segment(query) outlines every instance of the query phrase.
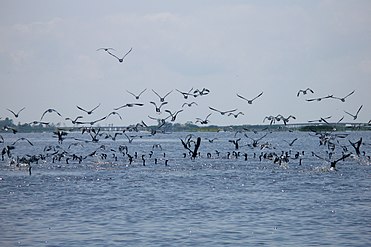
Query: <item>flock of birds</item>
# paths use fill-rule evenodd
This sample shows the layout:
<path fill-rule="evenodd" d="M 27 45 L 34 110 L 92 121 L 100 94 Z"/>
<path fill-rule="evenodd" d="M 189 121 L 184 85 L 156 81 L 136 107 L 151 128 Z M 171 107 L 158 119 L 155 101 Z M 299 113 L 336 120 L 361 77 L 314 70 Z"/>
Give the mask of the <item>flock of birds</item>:
<path fill-rule="evenodd" d="M 169 160 L 159 144 L 155 144 L 149 152 L 141 155 L 131 150 L 130 146 L 135 138 L 142 138 L 146 135 L 150 137 L 160 133 L 166 133 L 166 122 L 176 122 L 177 116 L 188 108 L 198 106 L 197 98 L 209 95 L 211 91 L 207 88 L 197 89 L 192 88 L 187 91 L 176 90 L 185 101 L 179 110 L 173 111 L 166 108 L 168 104 L 167 98 L 174 90 L 163 93 L 151 90 L 158 100 L 152 100 L 148 103 L 152 105 L 157 116 L 166 116 L 161 118 L 148 115 L 148 119 L 157 121 L 155 127 L 147 125 L 145 120 L 129 126 L 122 130 L 111 132 L 102 131 L 96 124 L 113 116 L 123 119 L 119 111 L 125 108 L 142 108 L 146 103 L 139 102 L 143 94 L 147 92 L 147 88 L 136 92 L 127 91 L 136 101 L 120 105 L 104 116 L 91 120 L 85 120 L 85 116 L 94 116 L 96 111 L 101 105 L 100 103 L 90 109 L 77 105 L 76 107 L 80 114 L 75 117 L 63 117 L 60 112 L 52 108 L 46 109 L 41 115 L 40 119 L 28 123 L 35 125 L 50 125 L 44 120 L 48 114 L 54 114 L 72 123 L 74 127 L 69 129 L 63 128 L 56 128 L 53 134 L 57 144 L 45 146 L 42 153 L 18 155 L 15 153 L 20 142 L 24 142 L 31 146 L 35 145 L 28 139 L 22 136 L 10 143 L 0 134 L 1 161 L 15 167 L 27 167 L 31 176 L 32 164 L 42 162 L 64 162 L 68 164 L 72 162 L 80 163 L 90 157 L 97 157 L 102 160 L 112 157 L 114 163 L 121 159 L 129 165 L 139 159 L 142 165 L 146 166 L 146 157 L 152 158 L 156 150 L 163 152 L 162 159 L 167 166 Z M 296 119 L 294 115 L 284 116 L 279 114 L 267 116 L 263 120 L 263 124 L 267 120 L 269 124 L 258 138 L 251 137 L 249 129 L 245 128 L 241 131 L 236 132 L 233 139 L 227 140 L 232 149 L 224 155 L 219 151 L 202 153 L 200 148 L 205 145 L 201 138 L 191 134 L 179 140 L 184 151 L 182 154 L 183 158 L 196 159 L 200 157 L 205 157 L 209 159 L 223 157 L 229 159 L 242 157 L 247 161 L 250 155 L 252 159 L 271 160 L 275 164 L 287 164 L 291 160 L 298 160 L 301 166 L 304 155 L 304 151 L 292 153 L 292 149 L 298 138 L 290 141 L 284 140 L 290 149 L 277 152 L 268 141 L 264 141 L 271 131 L 269 126 L 278 123 L 288 124 L 291 119 Z M 346 138 L 349 134 L 339 134 L 335 132 L 319 132 L 313 131 L 309 134 L 318 138 L 320 146 L 326 147 L 327 157 L 323 157 L 312 151 L 312 156 L 330 163 L 330 169 L 335 170 L 337 163 L 351 157 L 364 157 L 366 163 L 370 164 L 370 157 L 365 151 L 361 152 L 361 145 L 369 145 L 361 139 L 354 141 L 348 140 L 348 145 L 344 144 L 341 140 Z M 208 106 L 210 111 L 206 117 L 197 117 L 194 122 L 201 125 L 206 125 L 210 123 L 209 118 L 213 113 L 236 118 L 245 114 L 236 108 L 230 109 L 218 109 L 213 106 Z M 352 91 L 344 97 L 339 97 L 332 95 L 306 99 L 307 102 L 330 100 L 338 100 L 343 103 L 356 91 Z M 73 152 L 74 147 L 86 145 L 88 143 L 93 143 L 99 146 L 88 154 L 78 154 Z M 114 54 L 115 48 L 100 48 L 96 51 L 103 51 L 116 59 L 121 63 L 132 50 L 132 48 L 121 57 Z M 250 105 L 263 96 L 263 91 L 251 98 L 236 94 L 238 98 Z M 106 144 L 99 145 L 102 139 L 110 139 L 121 143 L 118 147 L 107 150 Z M 24 107 L 19 110 L 6 109 L 16 120 L 27 107 Z M 2 131 L 19 135 L 15 126 L 3 126 Z M 343 111 L 354 120 L 356 120 L 363 106 L 362 104 L 354 113 Z M 307 88 L 298 91 L 296 96 L 314 94 L 314 90 Z M 328 116 L 307 122 L 318 122 L 324 124 L 330 124 L 329 120 L 332 116 Z M 218 138 L 209 139 L 205 138 L 206 143 L 214 143 Z M 241 151 L 242 147 L 247 147 L 254 152 Z M 127 143 L 117 138 L 123 135 Z M 158 163 L 159 159 L 154 157 L 154 164 Z M 333 155 L 341 153 L 339 157 L 334 158 Z M 79 131 L 82 137 L 75 137 Z M 341 123 L 344 116 L 336 122 Z M 254 135 L 258 135 L 257 131 L 253 130 Z"/>

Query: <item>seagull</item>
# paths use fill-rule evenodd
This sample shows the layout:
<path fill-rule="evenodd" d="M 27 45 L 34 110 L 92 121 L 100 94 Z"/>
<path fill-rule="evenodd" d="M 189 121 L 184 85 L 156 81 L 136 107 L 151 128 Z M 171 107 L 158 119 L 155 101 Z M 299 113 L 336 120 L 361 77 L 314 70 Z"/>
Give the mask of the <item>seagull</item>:
<path fill-rule="evenodd" d="M 141 103 L 128 103 L 126 104 L 116 108 L 114 108 L 114 110 L 118 110 L 125 107 L 131 107 L 138 106 L 142 106 L 145 104 Z"/>
<path fill-rule="evenodd" d="M 157 104 L 155 102 L 151 101 L 149 102 L 154 105 L 156 109 L 156 112 L 159 113 L 161 112 L 161 107 L 166 104 L 168 104 L 168 102 L 164 102 L 159 105 L 161 106 L 157 106 Z"/>
<path fill-rule="evenodd" d="M 207 95 L 208 94 L 210 93 L 210 90 L 206 88 L 204 88 L 201 90 L 197 89 L 195 90 L 193 95 L 194 97 Z"/>
<path fill-rule="evenodd" d="M 91 126 L 98 122 L 105 120 L 107 117 L 105 117 L 107 116 L 103 117 L 99 119 L 89 122 L 81 122 L 81 124 L 90 124 Z"/>
<path fill-rule="evenodd" d="M 196 119 L 196 124 L 198 122 L 203 125 L 204 124 L 208 124 L 209 122 L 208 118 L 213 114 L 211 113 L 207 115 L 205 119 L 197 118 Z"/>
<path fill-rule="evenodd" d="M 46 110 L 42 115 L 40 119 L 40 121 L 41 121 L 46 113 L 50 113 L 54 112 L 61 117 L 63 116 L 57 111 L 54 109 L 50 108 Z"/>
<path fill-rule="evenodd" d="M 221 111 L 212 107 L 209 107 L 209 109 L 220 113 L 222 115 L 224 115 L 228 113 L 236 111 L 238 109 L 229 110 L 225 111 Z"/>
<path fill-rule="evenodd" d="M 117 60 L 121 63 L 123 62 L 125 57 L 132 51 L 132 48 L 130 48 L 130 50 L 121 58 L 120 58 L 114 54 L 109 51 L 109 49 L 105 50 L 106 52 L 117 59 L 119 59 Z"/>
<path fill-rule="evenodd" d="M 183 95 L 184 99 L 188 99 L 188 97 L 194 95 L 190 93 L 192 92 L 191 91 L 194 89 L 192 88 L 187 92 L 183 92 L 177 89 L 176 90 Z"/>
<path fill-rule="evenodd" d="M 328 119 L 329 119 L 333 116 L 329 116 L 325 117 L 321 117 L 320 119 L 316 120 L 308 120 L 309 123 L 316 122 L 324 122 L 328 124 L 330 124 L 325 120 Z"/>
<path fill-rule="evenodd" d="M 362 104 L 357 111 L 355 115 L 352 114 L 346 111 L 343 111 L 354 118 L 352 119 L 355 120 L 356 120 L 358 116 L 358 114 L 363 106 Z"/>
<path fill-rule="evenodd" d="M 82 123 L 77 121 L 77 120 L 81 118 L 83 118 L 83 116 L 79 115 L 81 116 L 78 116 L 74 119 L 68 118 L 70 117 L 65 118 L 65 120 L 69 120 L 73 123 L 71 124 L 77 124 Z"/>
<path fill-rule="evenodd" d="M 143 93 L 148 89 L 146 88 L 143 90 L 137 95 L 127 90 L 126 91 L 130 94 L 134 96 L 136 100 L 137 99 L 138 100 Z"/>
<path fill-rule="evenodd" d="M 76 106 L 78 109 L 85 112 L 89 115 L 90 115 L 94 112 L 93 111 L 97 109 L 101 104 L 99 103 L 98 105 L 91 110 L 86 110 L 79 106 Z"/>
<path fill-rule="evenodd" d="M 252 99 L 251 100 L 244 97 L 238 94 L 237 95 L 238 97 L 247 101 L 249 103 L 247 104 L 252 104 L 254 100 L 261 96 L 263 93 L 262 91 L 261 93 Z"/>
<path fill-rule="evenodd" d="M 109 51 L 107 50 L 116 50 L 113 48 L 100 48 L 95 51 L 103 50 L 107 52 Z"/>
<path fill-rule="evenodd" d="M 314 92 L 312 89 L 308 88 L 307 89 L 301 90 L 298 91 L 297 96 L 298 98 L 301 92 L 303 95 L 306 95 L 309 90 L 311 93 L 315 93 Z"/>
<path fill-rule="evenodd" d="M 109 116 L 113 115 L 117 115 L 122 121 L 122 118 L 120 114 L 117 112 L 113 111 L 109 113 L 106 117 L 106 120 Z"/>
<path fill-rule="evenodd" d="M 280 114 L 275 117 L 276 121 L 278 121 L 283 120 L 284 124 L 285 125 L 286 125 L 290 118 L 296 119 L 296 117 L 292 115 L 290 115 L 286 118 Z"/>
<path fill-rule="evenodd" d="M 291 147 L 298 138 L 293 139 L 291 142 L 289 142 L 285 140 L 284 140 L 287 144 L 288 142 L 289 147 L 290 145 Z"/>
<path fill-rule="evenodd" d="M 340 98 L 336 97 L 332 97 L 332 98 L 340 100 L 340 101 L 345 102 L 345 99 L 351 95 L 356 91 L 354 89 L 353 91 L 344 97 Z"/>
<path fill-rule="evenodd" d="M 21 111 L 22 111 L 26 108 L 24 107 L 21 109 L 16 113 L 13 111 L 9 109 L 6 110 L 10 111 L 15 117 L 16 118 L 18 118 Z"/>
<path fill-rule="evenodd" d="M 159 97 L 160 101 L 160 102 L 164 102 L 166 97 L 170 94 L 173 90 L 172 90 L 166 94 L 164 95 L 166 96 L 161 97 L 156 91 L 152 89 L 153 92 Z"/>

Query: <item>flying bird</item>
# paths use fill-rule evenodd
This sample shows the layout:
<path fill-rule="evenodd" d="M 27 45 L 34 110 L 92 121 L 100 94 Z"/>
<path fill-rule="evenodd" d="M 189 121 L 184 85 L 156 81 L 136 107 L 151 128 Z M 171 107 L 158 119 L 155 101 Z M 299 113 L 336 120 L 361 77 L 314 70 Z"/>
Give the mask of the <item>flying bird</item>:
<path fill-rule="evenodd" d="M 327 96 L 317 98 L 307 99 L 305 100 L 309 102 L 314 101 L 322 101 L 324 99 L 333 98 L 333 95 L 329 95 Z"/>
<path fill-rule="evenodd" d="M 333 96 L 332 98 L 337 99 L 343 102 L 345 102 L 346 98 L 353 94 L 355 91 L 354 89 L 352 92 L 351 92 L 347 95 L 341 98 Z"/>
<path fill-rule="evenodd" d="M 157 113 L 160 113 L 161 111 L 161 107 L 166 104 L 168 104 L 168 102 L 163 102 L 159 105 L 161 106 L 157 106 L 157 104 L 155 102 L 151 101 L 149 102 L 154 105 Z"/>
<path fill-rule="evenodd" d="M 174 122 L 175 121 L 178 114 L 184 110 L 180 110 L 173 113 L 169 110 L 165 110 L 165 112 L 169 113 L 171 117 L 171 121 Z"/>
<path fill-rule="evenodd" d="M 40 120 L 41 121 L 47 112 L 48 113 L 53 113 L 54 112 L 61 117 L 63 116 L 57 111 L 54 109 L 50 108 L 45 111 L 44 112 L 41 117 Z"/>
<path fill-rule="evenodd" d="M 172 90 L 166 94 L 162 97 L 154 90 L 152 89 L 153 92 L 159 97 L 160 101 L 160 102 L 164 102 L 166 97 L 170 94 L 173 90 Z"/>
<path fill-rule="evenodd" d="M 13 143 L 12 145 L 14 145 L 19 141 L 23 140 L 28 142 L 32 147 L 34 144 L 26 138 L 22 137 L 18 139 L 14 142 Z"/>
<path fill-rule="evenodd" d="M 22 111 L 26 108 L 24 107 L 21 109 L 16 113 L 13 111 L 9 109 L 6 110 L 10 111 L 15 117 L 16 118 L 18 118 L 21 111 Z"/>
<path fill-rule="evenodd" d="M 209 122 L 208 118 L 213 114 L 211 113 L 209 113 L 206 117 L 205 119 L 197 118 L 196 119 L 196 123 L 198 123 L 198 122 L 203 125 L 206 124 L 210 123 Z"/>
<path fill-rule="evenodd" d="M 355 120 L 356 120 L 361 109 L 362 109 L 363 105 L 361 105 L 357 111 L 355 115 L 352 114 L 346 111 L 343 111 L 354 118 L 352 119 Z"/>
<path fill-rule="evenodd" d="M 194 102 L 186 103 L 188 102 L 184 103 L 183 103 L 182 107 L 186 106 L 191 107 L 193 105 L 199 106 L 198 105 L 197 103 L 193 101 Z"/>
<path fill-rule="evenodd" d="M 148 89 L 146 88 L 139 93 L 140 94 L 135 94 L 127 90 L 126 91 L 130 94 L 134 96 L 136 100 L 137 99 L 138 100 L 143 93 Z"/>
<path fill-rule="evenodd" d="M 238 94 L 237 95 L 238 97 L 245 100 L 245 102 L 246 100 L 248 104 L 252 104 L 254 100 L 260 97 L 263 93 L 262 91 L 261 93 L 252 99 L 248 99 Z"/>
<path fill-rule="evenodd" d="M 108 50 L 112 50 L 110 49 L 105 49 L 106 52 L 117 59 L 118 59 L 119 62 L 122 63 L 127 55 L 132 51 L 132 48 L 130 48 L 130 50 L 121 58 L 117 56 Z"/>
<path fill-rule="evenodd" d="M 301 90 L 298 91 L 297 96 L 298 98 L 301 93 L 304 95 L 306 95 L 308 91 L 312 93 L 314 93 L 314 91 L 312 89 L 308 88 L 307 89 Z"/>
<path fill-rule="evenodd" d="M 238 109 L 236 109 L 224 111 L 219 110 L 212 107 L 209 107 L 209 109 L 220 113 L 222 115 L 224 115 L 228 113 L 234 112 Z"/>
<path fill-rule="evenodd" d="M 125 107 L 131 107 L 138 106 L 142 106 L 145 104 L 141 103 L 128 103 L 126 104 L 116 108 L 114 108 L 114 110 L 118 110 Z"/>
<path fill-rule="evenodd" d="M 76 106 L 78 109 L 85 112 L 89 115 L 90 115 L 94 112 L 93 111 L 97 109 L 101 104 L 99 103 L 97 106 L 90 110 L 86 110 L 79 106 Z"/>
<path fill-rule="evenodd" d="M 241 112 L 239 112 L 236 114 L 235 114 L 232 112 L 229 113 L 228 116 L 234 116 L 232 117 L 236 118 L 240 115 L 244 115 L 244 113 L 240 111 Z"/>

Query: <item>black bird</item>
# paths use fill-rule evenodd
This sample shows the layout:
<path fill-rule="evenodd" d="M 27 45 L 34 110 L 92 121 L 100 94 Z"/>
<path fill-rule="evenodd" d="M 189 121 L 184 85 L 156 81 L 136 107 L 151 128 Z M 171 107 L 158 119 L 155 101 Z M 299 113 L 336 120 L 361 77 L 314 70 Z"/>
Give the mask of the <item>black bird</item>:
<path fill-rule="evenodd" d="M 314 93 L 314 91 L 312 89 L 308 88 L 307 89 L 301 90 L 298 91 L 297 96 L 298 98 L 301 92 L 303 95 L 306 95 L 308 91 L 312 93 Z"/>
<path fill-rule="evenodd" d="M 26 108 L 24 107 L 21 109 L 16 113 L 13 111 L 9 109 L 6 110 L 10 111 L 15 117 L 16 118 L 18 118 L 21 111 L 22 111 Z"/>
<path fill-rule="evenodd" d="M 360 154 L 360 147 L 362 143 L 362 138 L 359 138 L 361 139 L 356 142 L 352 142 L 349 140 L 348 140 L 351 145 L 352 145 L 355 150 L 357 155 L 359 156 Z"/>
<path fill-rule="evenodd" d="M 116 108 L 114 108 L 114 110 L 118 110 L 125 107 L 131 107 L 138 106 L 142 106 L 145 104 L 141 103 L 128 103 L 126 104 Z"/>
<path fill-rule="evenodd" d="M 222 115 L 224 115 L 228 113 L 236 111 L 237 109 L 230 110 L 224 111 L 219 110 L 212 107 L 209 107 L 209 109 L 220 113 Z"/>
<path fill-rule="evenodd" d="M 165 112 L 169 113 L 171 117 L 171 121 L 174 122 L 175 121 L 178 114 L 184 110 L 180 110 L 173 113 L 169 110 L 165 110 Z"/>
<path fill-rule="evenodd" d="M 263 93 L 262 91 L 261 93 L 252 99 L 248 99 L 238 94 L 237 95 L 238 97 L 245 100 L 245 102 L 246 100 L 248 104 L 252 104 L 254 100 L 260 97 Z"/>
<path fill-rule="evenodd" d="M 354 118 L 352 119 L 355 120 L 356 120 L 361 109 L 362 109 L 363 105 L 361 105 L 357 111 L 355 115 L 352 114 L 346 111 L 343 111 Z"/>
<path fill-rule="evenodd" d="M 351 95 L 356 91 L 354 89 L 353 91 L 344 97 L 340 98 L 338 97 L 334 97 L 334 96 L 331 98 L 337 99 L 343 102 L 345 102 L 345 99 Z"/>
<path fill-rule="evenodd" d="M 50 113 L 54 112 L 61 117 L 63 116 L 57 111 L 54 109 L 50 108 L 46 110 L 42 115 L 40 119 L 40 121 L 41 121 L 46 113 Z"/>
<path fill-rule="evenodd" d="M 147 89 L 146 88 L 143 90 L 137 95 L 127 90 L 126 91 L 130 94 L 134 96 L 136 100 L 137 98 L 137 101 L 140 97 Z"/>
<path fill-rule="evenodd" d="M 127 55 L 132 51 L 132 48 L 130 48 L 130 50 L 121 58 L 120 58 L 114 54 L 109 51 L 109 49 L 105 50 L 106 52 L 117 59 L 118 59 L 119 62 L 122 63 Z"/>
<path fill-rule="evenodd" d="M 208 118 L 213 114 L 211 113 L 207 115 L 205 119 L 197 118 L 196 119 L 196 124 L 198 122 L 203 125 L 204 124 L 208 124 L 209 122 Z"/>
<path fill-rule="evenodd" d="M 157 104 L 155 102 L 151 101 L 149 102 L 154 105 L 156 109 L 156 112 L 159 113 L 161 112 L 161 107 L 166 104 L 168 104 L 168 102 L 163 102 L 159 105 L 161 106 L 157 106 Z"/>
<path fill-rule="evenodd" d="M 23 137 L 18 139 L 14 142 L 13 143 L 12 145 L 14 145 L 19 141 L 23 140 L 28 142 L 32 147 L 33 145 L 33 143 L 26 138 Z"/>
<path fill-rule="evenodd" d="M 97 106 L 90 110 L 86 110 L 79 106 L 76 106 L 78 109 L 85 112 L 89 115 L 90 115 L 94 112 L 93 111 L 97 109 L 101 104 L 99 103 Z"/>
<path fill-rule="evenodd" d="M 153 92 L 159 97 L 160 101 L 160 102 L 164 102 L 166 97 L 170 94 L 173 90 L 172 90 L 166 94 L 162 97 L 154 90 L 152 89 Z"/>

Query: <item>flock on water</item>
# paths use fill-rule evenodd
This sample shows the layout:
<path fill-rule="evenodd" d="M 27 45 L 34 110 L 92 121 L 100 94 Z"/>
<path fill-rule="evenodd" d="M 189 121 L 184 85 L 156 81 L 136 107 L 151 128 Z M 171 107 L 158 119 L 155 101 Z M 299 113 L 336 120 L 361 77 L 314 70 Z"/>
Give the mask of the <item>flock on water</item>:
<path fill-rule="evenodd" d="M 8 132 L 18 136 L 15 141 L 9 141 L 0 134 L 1 166 L 6 164 L 16 167 L 27 167 L 30 175 L 32 164 L 43 162 L 62 163 L 69 164 L 73 162 L 80 164 L 90 157 L 96 157 L 103 161 L 111 158 L 111 162 L 122 162 L 129 165 L 139 161 L 143 166 L 148 165 L 148 160 L 152 160 L 153 164 L 159 164 L 159 158 L 154 156 L 154 152 L 162 151 L 163 164 L 169 165 L 169 160 L 160 143 L 154 144 L 149 152 L 141 154 L 131 149 L 131 145 L 135 139 L 154 136 L 158 134 L 166 134 L 166 123 L 176 121 L 178 115 L 192 107 L 198 107 L 197 97 L 207 97 L 212 91 L 207 88 L 183 90 L 177 89 L 162 93 L 153 89 L 141 88 L 137 92 L 125 91 L 130 95 L 134 97 L 135 101 L 123 104 L 114 108 L 104 116 L 98 117 L 94 120 L 85 120 L 85 116 L 95 116 L 97 108 L 101 107 L 101 102 L 91 108 L 79 105 L 75 105 L 79 115 L 75 117 L 65 116 L 55 109 L 51 108 L 45 110 L 41 115 L 40 119 L 30 122 L 31 125 L 49 125 L 50 123 L 42 120 L 49 114 L 54 114 L 71 123 L 75 127 L 67 128 L 56 128 L 53 134 L 55 145 L 48 145 L 44 147 L 43 152 L 23 155 L 17 155 L 17 147 L 22 141 L 26 145 L 35 146 L 30 140 L 22 136 L 14 126 L 3 126 L 0 132 Z M 261 161 L 268 160 L 275 164 L 282 165 L 297 160 L 296 164 L 301 165 L 306 153 L 302 151 L 291 151 L 299 139 L 283 140 L 287 145 L 287 150 L 277 151 L 266 138 L 272 132 L 270 125 L 282 123 L 285 128 L 291 119 L 297 119 L 292 115 L 284 116 L 279 114 L 266 116 L 262 121 L 269 124 L 264 128 L 257 130 L 245 128 L 235 132 L 234 139 L 229 139 L 225 146 L 230 145 L 230 150 L 223 154 L 222 151 L 204 152 L 202 147 L 218 141 L 218 137 L 202 139 L 194 134 L 189 134 L 183 138 L 179 138 L 179 144 L 183 151 L 181 157 L 196 160 L 200 158 L 213 159 L 221 158 L 232 159 L 257 159 Z M 370 164 L 370 154 L 362 150 L 362 146 L 370 146 L 361 139 L 355 140 L 346 139 L 348 134 L 340 134 L 334 131 L 321 132 L 313 130 L 308 135 L 319 139 L 319 145 L 324 147 L 326 158 L 314 152 L 309 155 L 330 164 L 329 169 L 336 170 L 336 164 L 347 159 L 351 158 L 364 160 L 366 164 Z M 146 103 L 153 105 L 153 112 L 145 119 L 120 130 L 106 131 L 97 126 L 100 122 L 112 117 L 123 119 L 119 111 L 124 111 L 125 108 L 140 108 L 147 104 L 137 100 L 143 100 L 143 94 L 151 94 L 158 100 L 151 100 Z M 195 124 L 206 125 L 210 123 L 209 117 L 213 114 L 235 118 L 245 114 L 236 108 L 230 109 L 218 109 L 213 106 L 207 106 L 210 111 L 205 117 L 199 116 L 192 120 Z M 74 148 L 92 143 L 96 146 L 106 139 L 121 143 L 118 147 L 109 149 L 103 144 L 99 146 L 93 151 L 84 155 L 75 153 Z M 173 93 L 179 93 L 182 99 L 187 101 L 182 102 L 181 109 L 175 110 L 168 109 L 167 97 Z M 343 97 L 331 95 L 305 99 L 307 102 L 329 100 L 338 100 L 343 103 L 356 92 L 354 90 Z M 113 47 L 96 49 L 106 53 L 122 63 L 133 49 L 131 48 L 120 58 Z M 251 99 L 236 93 L 238 98 L 250 105 L 264 96 L 262 91 Z M 18 118 L 27 107 L 19 109 L 6 109 L 11 117 Z M 308 120 L 309 123 L 316 122 L 326 125 L 330 125 L 330 115 L 313 120 Z M 315 95 L 314 89 L 309 88 L 298 90 L 296 96 L 309 95 Z M 356 120 L 364 105 L 361 105 L 354 113 L 343 111 L 353 119 Z M 157 121 L 155 127 L 145 124 L 151 120 Z M 336 123 L 340 123 L 344 119 L 343 115 Z M 81 133 L 81 137 L 76 137 L 77 133 Z M 1 121 L 6 116 L 0 116 Z M 152 113 L 158 117 L 152 117 Z M 288 127 L 286 131 L 291 131 Z M 367 123 L 371 124 L 371 120 Z"/>

